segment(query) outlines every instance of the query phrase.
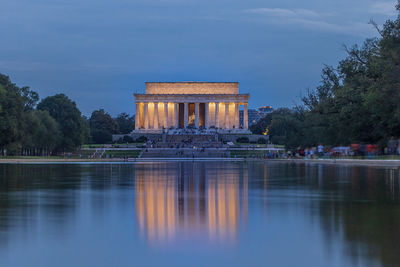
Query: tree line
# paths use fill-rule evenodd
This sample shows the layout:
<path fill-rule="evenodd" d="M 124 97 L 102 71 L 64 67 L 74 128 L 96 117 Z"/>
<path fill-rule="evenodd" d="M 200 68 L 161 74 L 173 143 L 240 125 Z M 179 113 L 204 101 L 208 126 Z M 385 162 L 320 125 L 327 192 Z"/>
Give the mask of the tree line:
<path fill-rule="evenodd" d="M 352 143 L 372 143 L 384 147 L 390 139 L 400 138 L 400 0 L 395 8 L 399 12 L 396 20 L 387 20 L 381 29 L 372 20 L 371 23 L 379 33 L 379 37 L 366 39 L 362 46 L 355 45 L 351 47 L 343 46 L 348 55 L 335 67 L 327 66 L 322 70 L 322 79 L 318 87 L 313 90 L 308 90 L 305 96 L 301 97 L 300 104 L 292 108 L 281 108 L 268 115 L 251 128 L 254 134 L 269 134 L 270 140 L 274 143 L 284 145 L 289 148 L 314 146 L 320 143 L 334 145 L 348 145 Z"/>
<path fill-rule="evenodd" d="M 0 74 L 0 155 L 40 155 L 44 156 L 58 154 L 64 152 L 70 152 L 75 150 L 85 143 L 104 143 L 111 142 L 112 134 L 123 133 L 128 133 L 133 130 L 134 126 L 133 118 L 125 113 L 121 113 L 114 119 L 102 109 L 94 111 L 89 119 L 82 115 L 75 102 L 70 99 L 64 94 L 58 94 L 44 98 L 39 103 L 39 94 L 28 87 L 19 87 L 15 84 L 11 82 L 10 78 L 4 74 Z"/>

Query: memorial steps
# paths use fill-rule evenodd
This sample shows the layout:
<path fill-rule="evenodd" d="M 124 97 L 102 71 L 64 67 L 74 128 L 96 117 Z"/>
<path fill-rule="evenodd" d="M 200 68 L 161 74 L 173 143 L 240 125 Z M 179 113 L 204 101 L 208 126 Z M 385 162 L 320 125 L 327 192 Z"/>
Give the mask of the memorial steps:
<path fill-rule="evenodd" d="M 175 148 L 163 149 L 154 148 L 150 149 L 147 149 L 142 152 L 140 158 L 226 158 L 230 157 L 229 151 L 224 149 L 223 150 L 213 149 L 206 149 L 180 148 Z"/>

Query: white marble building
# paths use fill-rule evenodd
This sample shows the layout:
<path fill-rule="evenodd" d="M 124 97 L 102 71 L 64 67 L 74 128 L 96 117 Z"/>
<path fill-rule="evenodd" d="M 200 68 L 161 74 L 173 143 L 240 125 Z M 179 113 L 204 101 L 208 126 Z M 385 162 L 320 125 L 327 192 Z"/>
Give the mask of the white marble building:
<path fill-rule="evenodd" d="M 208 131 L 214 130 L 220 132 L 248 132 L 248 104 L 249 94 L 239 94 L 239 83 L 235 82 L 148 82 L 146 85 L 146 90 L 145 94 L 134 94 L 136 107 L 135 122 L 135 128 L 134 132 L 139 133 L 161 132 L 167 130 L 183 129 L 190 128 Z M 242 105 L 244 117 L 243 126 L 239 124 L 239 110 Z"/>

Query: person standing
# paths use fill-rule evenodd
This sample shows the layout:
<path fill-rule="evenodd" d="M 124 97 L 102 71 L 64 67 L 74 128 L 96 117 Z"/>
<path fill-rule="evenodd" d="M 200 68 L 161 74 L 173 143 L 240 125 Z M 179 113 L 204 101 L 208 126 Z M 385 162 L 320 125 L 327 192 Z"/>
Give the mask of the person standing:
<path fill-rule="evenodd" d="M 398 141 L 397 154 L 400 155 L 400 138 Z"/>
<path fill-rule="evenodd" d="M 318 157 L 321 158 L 323 157 L 323 152 L 324 146 L 321 144 L 319 144 L 317 148 L 318 152 Z"/>

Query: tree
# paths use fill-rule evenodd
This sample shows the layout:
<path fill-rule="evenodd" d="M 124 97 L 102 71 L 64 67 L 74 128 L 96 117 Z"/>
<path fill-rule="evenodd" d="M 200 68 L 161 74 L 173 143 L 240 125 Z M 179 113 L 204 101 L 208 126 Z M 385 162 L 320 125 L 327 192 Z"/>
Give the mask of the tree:
<path fill-rule="evenodd" d="M 94 111 L 93 112 L 89 121 L 92 138 L 95 143 L 104 143 L 111 142 L 112 138 L 112 134 L 118 133 L 119 131 L 118 125 L 116 121 L 107 113 L 102 109 Z"/>
<path fill-rule="evenodd" d="M 124 134 L 126 134 L 132 132 L 133 129 L 134 131 L 134 121 L 133 117 L 131 117 L 126 113 L 120 113 L 115 119 L 119 127 L 119 133 Z"/>
<path fill-rule="evenodd" d="M 33 110 L 26 112 L 25 117 L 24 129 L 24 133 L 22 143 L 23 154 L 32 155 L 50 155 L 57 146 L 61 140 L 60 138 L 61 134 L 59 128 L 59 124 L 51 117 L 47 111 L 36 110 Z"/>
<path fill-rule="evenodd" d="M 82 119 L 84 123 L 84 134 L 85 138 L 84 142 L 85 144 L 90 143 L 92 143 L 92 139 L 90 131 L 90 123 L 89 119 L 85 116 L 83 114 Z"/>
<path fill-rule="evenodd" d="M 286 108 L 278 109 L 272 113 L 270 124 L 268 126 L 268 134 L 270 135 L 272 143 L 283 145 L 286 145 L 286 147 L 291 148 L 297 146 L 301 141 L 298 140 L 301 138 L 301 129 L 302 125 L 295 111 Z"/>
<path fill-rule="evenodd" d="M 33 110 L 35 107 L 39 99 L 39 96 L 37 92 L 30 90 L 30 88 L 26 86 L 25 86 L 21 88 L 20 89 L 20 93 L 24 101 L 24 110 Z"/>
<path fill-rule="evenodd" d="M 47 152 L 54 151 L 52 150 L 56 149 L 60 142 L 62 142 L 61 138 L 60 126 L 55 120 L 55 119 L 51 117 L 47 111 L 36 110 L 34 113 L 37 118 L 39 122 L 39 126 L 36 132 L 36 135 L 34 139 L 35 146 Z"/>
<path fill-rule="evenodd" d="M 21 148 L 22 131 L 21 130 L 23 124 L 24 108 L 24 100 L 20 93 L 20 89 L 16 85 L 12 83 L 8 76 L 0 74 L 0 148 L 8 150 L 8 154 L 18 154 Z"/>
<path fill-rule="evenodd" d="M 327 66 L 322 71 L 322 79 L 320 85 L 314 90 L 309 91 L 302 99 L 302 105 L 289 112 L 281 114 L 274 113 L 260 121 L 254 128 L 254 133 L 261 133 L 264 129 L 268 129 L 272 142 L 285 143 L 288 147 L 295 144 L 307 146 L 313 146 L 320 142 L 333 145 L 347 145 L 353 142 L 378 143 L 383 147 L 391 137 L 400 138 L 400 16 L 394 21 L 388 20 L 381 29 L 373 22 L 380 35 L 380 38 L 367 39 L 361 47 L 355 45 L 349 48 L 345 46 L 347 57 L 339 62 L 336 68 Z M 396 8 L 400 12 L 400 0 Z M 300 137 L 296 139 L 288 135 Z"/>
<path fill-rule="evenodd" d="M 86 129 L 85 130 L 86 125 L 81 113 L 77 107 L 75 102 L 69 99 L 66 95 L 62 94 L 58 94 L 53 96 L 47 97 L 40 102 L 37 106 L 37 109 L 47 111 L 55 120 L 59 124 L 62 137 L 59 144 L 56 149 L 60 151 L 73 150 L 82 145 L 85 139 Z"/>
<path fill-rule="evenodd" d="M 298 146 L 299 144 L 307 141 L 304 137 L 304 122 L 301 117 L 301 113 L 300 110 L 284 108 L 280 108 L 267 115 L 250 128 L 252 132 L 258 134 L 268 134 L 272 143 L 283 145 L 286 145 L 287 148 L 292 148 Z"/>

